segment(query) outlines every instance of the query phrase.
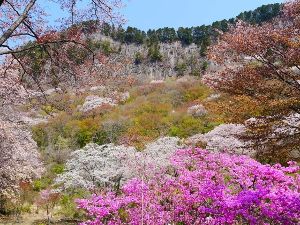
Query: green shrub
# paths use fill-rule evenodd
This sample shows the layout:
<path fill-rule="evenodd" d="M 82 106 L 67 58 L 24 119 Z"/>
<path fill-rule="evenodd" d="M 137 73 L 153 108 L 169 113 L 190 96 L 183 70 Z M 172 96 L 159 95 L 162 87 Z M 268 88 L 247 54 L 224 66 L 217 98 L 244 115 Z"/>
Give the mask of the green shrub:
<path fill-rule="evenodd" d="M 101 49 L 104 54 L 108 56 L 112 53 L 114 52 L 113 47 L 112 49 L 110 41 L 104 41 L 102 42 L 101 43 Z"/>
<path fill-rule="evenodd" d="M 99 132 L 98 130 L 94 136 L 93 141 L 93 142 L 99 145 L 102 145 L 110 143 L 109 140 L 107 132 L 103 130 L 99 130 Z"/>
<path fill-rule="evenodd" d="M 160 51 L 159 45 L 157 44 L 154 45 L 149 47 L 148 54 L 148 56 L 151 62 L 157 62 L 162 61 L 163 57 Z"/>
<path fill-rule="evenodd" d="M 42 106 L 42 111 L 48 115 L 53 113 L 57 111 L 56 110 L 53 106 L 49 105 L 44 105 L 46 106 Z"/>
<path fill-rule="evenodd" d="M 135 54 L 134 59 L 134 63 L 137 65 L 142 63 L 143 59 L 143 57 L 142 53 L 138 52 L 136 53 Z"/>
<path fill-rule="evenodd" d="M 101 48 L 101 41 L 94 40 L 90 39 L 88 39 L 87 42 L 88 48 L 93 51 L 95 51 Z"/>
<path fill-rule="evenodd" d="M 44 149 L 47 145 L 48 147 L 48 134 L 45 128 L 44 124 L 42 124 L 32 127 L 32 134 L 33 138 L 36 142 L 39 148 Z"/>
<path fill-rule="evenodd" d="M 206 133 L 213 129 L 217 124 L 214 123 L 207 120 L 209 119 L 205 118 L 195 118 L 191 116 L 185 115 L 177 115 L 177 118 L 174 118 L 173 125 L 169 130 L 169 135 L 172 136 L 176 136 L 182 138 L 186 138 L 193 135 L 200 133 Z"/>
<path fill-rule="evenodd" d="M 209 65 L 207 61 L 204 61 L 201 66 L 202 71 L 205 72 L 208 68 Z"/>
<path fill-rule="evenodd" d="M 64 165 L 62 164 L 54 164 L 53 166 L 52 164 L 51 171 L 52 173 L 56 174 L 60 174 L 64 172 Z"/>
<path fill-rule="evenodd" d="M 196 100 L 202 100 L 208 97 L 210 93 L 210 89 L 205 86 L 201 85 L 197 86 L 194 86 L 187 89 L 184 94 L 184 98 L 186 102 L 188 102 Z"/>
<path fill-rule="evenodd" d="M 76 199 L 80 199 L 85 198 L 90 196 L 90 193 L 85 190 L 83 190 L 79 189 L 72 193 L 64 193 L 60 198 L 59 204 L 60 208 L 59 212 L 58 213 L 63 216 L 67 218 L 71 218 L 78 219 L 82 218 L 83 214 L 80 210 L 77 209 L 77 205 L 75 201 Z"/>
<path fill-rule="evenodd" d="M 82 65 L 86 59 L 87 59 L 89 54 L 88 50 L 82 47 L 74 46 L 73 46 L 67 49 L 68 60 L 69 59 L 74 62 L 78 65 Z"/>
<path fill-rule="evenodd" d="M 177 75 L 182 76 L 183 76 L 187 69 L 187 64 L 184 62 L 178 62 L 175 67 L 175 71 L 177 72 Z"/>
<path fill-rule="evenodd" d="M 51 185 L 52 183 L 52 179 L 48 177 L 43 177 L 39 179 L 34 181 L 33 184 L 33 190 L 36 191 L 40 191 L 45 189 Z"/>

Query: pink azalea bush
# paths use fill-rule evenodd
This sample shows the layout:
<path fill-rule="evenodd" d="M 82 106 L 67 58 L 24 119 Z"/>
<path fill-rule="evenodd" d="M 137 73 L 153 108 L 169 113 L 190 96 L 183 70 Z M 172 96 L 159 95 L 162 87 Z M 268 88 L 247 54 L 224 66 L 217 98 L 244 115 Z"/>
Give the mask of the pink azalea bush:
<path fill-rule="evenodd" d="M 279 165 L 263 165 L 247 156 L 240 156 L 221 153 L 214 153 L 200 149 L 178 150 L 170 160 L 174 168 L 174 172 L 163 173 L 154 179 L 147 180 L 139 179 L 133 179 L 123 186 L 121 193 L 108 192 L 101 195 L 95 195 L 90 199 L 78 200 L 78 207 L 85 210 L 91 219 L 81 224 L 85 225 L 114 224 L 130 224 L 134 225 L 145 224 L 154 224 L 158 225 L 173 224 L 265 224 L 300 224 L 300 168 L 294 163 L 290 163 L 289 167 L 283 167 Z"/>

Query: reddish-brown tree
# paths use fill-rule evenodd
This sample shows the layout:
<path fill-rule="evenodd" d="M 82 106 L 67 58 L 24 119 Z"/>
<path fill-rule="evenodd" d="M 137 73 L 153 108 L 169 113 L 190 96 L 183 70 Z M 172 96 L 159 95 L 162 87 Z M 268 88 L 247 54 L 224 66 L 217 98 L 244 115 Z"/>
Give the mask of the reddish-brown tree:
<path fill-rule="evenodd" d="M 263 160 L 280 161 L 285 161 L 291 158 L 295 158 L 300 157 L 299 147 L 300 137 L 300 122 L 299 118 L 300 108 L 300 0 L 294 0 L 286 3 L 283 8 L 282 14 L 271 22 L 263 24 L 259 26 L 240 23 L 228 33 L 224 34 L 218 44 L 210 49 L 210 58 L 216 62 L 225 65 L 225 68 L 217 74 L 210 76 L 206 76 L 204 79 L 207 83 L 221 91 L 237 96 L 247 96 L 260 103 L 263 110 L 261 112 L 261 118 L 248 124 L 251 139 L 257 144 L 258 154 Z"/>

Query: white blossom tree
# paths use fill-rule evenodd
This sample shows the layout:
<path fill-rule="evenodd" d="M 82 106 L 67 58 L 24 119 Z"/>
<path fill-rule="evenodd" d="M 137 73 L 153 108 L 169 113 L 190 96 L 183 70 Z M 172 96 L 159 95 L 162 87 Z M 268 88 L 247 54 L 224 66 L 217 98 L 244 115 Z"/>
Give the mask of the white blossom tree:
<path fill-rule="evenodd" d="M 243 140 L 242 140 L 241 136 L 245 135 L 246 129 L 245 125 L 239 124 L 221 124 L 211 131 L 205 134 L 198 134 L 191 137 L 187 139 L 186 143 L 189 145 L 199 145 L 204 148 L 208 150 L 217 151 L 224 151 L 236 154 L 244 154 L 248 155 L 253 156 L 255 155 L 255 151 L 249 147 L 249 143 Z"/>
<path fill-rule="evenodd" d="M 81 149 L 76 151 L 71 154 L 71 159 L 67 161 L 64 173 L 59 176 L 56 180 L 57 183 L 63 183 L 63 187 L 67 189 L 72 188 L 83 188 L 91 190 L 101 187 L 110 187 L 119 185 L 131 177 L 129 165 L 126 162 L 138 155 L 134 147 L 116 146 L 112 144 L 99 146 L 95 144 L 90 144 Z"/>
<path fill-rule="evenodd" d="M 43 172 L 43 166 L 40 160 L 39 155 L 36 144 L 31 137 L 30 133 L 23 127 L 14 123 L 9 122 L 0 120 L 0 197 L 8 198 L 15 197 L 18 192 L 19 188 L 19 183 L 22 181 L 31 181 L 35 178 L 39 178 Z"/>
<path fill-rule="evenodd" d="M 58 184 L 62 184 L 64 189 L 81 188 L 92 190 L 96 188 L 114 187 L 117 188 L 127 180 L 134 177 L 142 177 L 146 178 L 151 176 L 163 169 L 166 169 L 170 164 L 169 159 L 174 152 L 181 147 L 179 138 L 165 137 L 147 145 L 145 150 L 139 153 L 134 147 L 118 146 L 111 144 L 99 146 L 95 144 L 90 144 L 82 149 L 76 151 L 71 155 L 71 159 L 66 163 L 65 172 L 57 177 L 56 182 Z M 144 169 L 145 168 L 149 168 L 149 166 L 154 167 L 150 174 L 148 170 L 146 175 Z"/>

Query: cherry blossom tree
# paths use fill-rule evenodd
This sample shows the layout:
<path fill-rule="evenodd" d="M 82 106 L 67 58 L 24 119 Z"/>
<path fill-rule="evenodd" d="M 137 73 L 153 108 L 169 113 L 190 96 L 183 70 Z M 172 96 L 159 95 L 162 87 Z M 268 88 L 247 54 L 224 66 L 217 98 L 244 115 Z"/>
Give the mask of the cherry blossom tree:
<path fill-rule="evenodd" d="M 87 28 L 94 29 L 103 22 L 122 22 L 122 19 L 116 10 L 122 6 L 121 0 L 90 0 L 83 3 L 77 0 L 49 0 L 45 1 L 33 0 L 3 0 L 0 6 L 0 28 L 0 55 L 4 71 L 13 66 L 18 65 L 20 69 L 22 81 L 26 77 L 31 79 L 40 87 L 39 80 L 42 78 L 37 75 L 45 75 L 55 87 L 61 78 L 73 76 L 75 80 L 77 75 L 87 71 L 82 68 L 91 67 L 92 62 L 79 62 L 86 63 L 84 67 L 78 67 L 78 57 L 82 59 L 82 52 L 90 58 L 87 59 L 94 61 L 96 56 L 86 41 L 82 36 L 83 30 Z M 58 19 L 55 26 L 51 25 L 48 20 L 52 15 L 47 12 L 44 5 L 56 5 L 60 7 L 62 17 Z M 3 63 L 3 56 L 7 57 Z M 87 20 L 95 22 L 82 22 Z M 99 55 L 98 60 L 102 60 Z"/>
<path fill-rule="evenodd" d="M 118 146 L 111 144 L 98 146 L 97 144 L 90 144 L 81 149 L 76 151 L 71 154 L 71 158 L 67 161 L 64 173 L 59 175 L 56 180 L 56 184 L 62 184 L 63 189 L 65 190 L 77 188 L 84 188 L 93 191 L 104 189 L 118 188 L 131 178 L 136 177 L 147 179 L 152 177 L 171 166 L 169 159 L 176 150 L 182 146 L 179 138 L 171 137 L 165 137 L 148 144 L 142 152 L 138 152 L 134 147 L 127 147 L 123 145 Z M 144 169 L 152 167 L 151 171 Z"/>
<path fill-rule="evenodd" d="M 57 177 L 56 182 L 63 184 L 63 188 L 65 189 L 84 188 L 88 190 L 95 190 L 98 188 L 113 187 L 113 186 L 117 187 L 133 176 L 132 175 L 128 162 L 136 157 L 136 149 L 132 147 L 120 146 L 116 146 L 112 144 L 99 146 L 95 144 L 90 144 L 81 149 L 76 151 L 71 154 L 71 159 L 66 164 L 65 172 Z"/>
<path fill-rule="evenodd" d="M 35 178 L 39 178 L 42 174 L 44 170 L 39 155 L 36 144 L 31 137 L 29 132 L 23 127 L 19 125 L 5 121 L 0 121 L 0 198 L 5 198 L 12 199 L 18 195 L 19 187 L 19 183 L 22 181 L 26 181 L 30 182 Z"/>

